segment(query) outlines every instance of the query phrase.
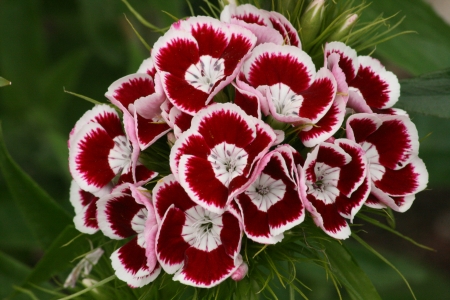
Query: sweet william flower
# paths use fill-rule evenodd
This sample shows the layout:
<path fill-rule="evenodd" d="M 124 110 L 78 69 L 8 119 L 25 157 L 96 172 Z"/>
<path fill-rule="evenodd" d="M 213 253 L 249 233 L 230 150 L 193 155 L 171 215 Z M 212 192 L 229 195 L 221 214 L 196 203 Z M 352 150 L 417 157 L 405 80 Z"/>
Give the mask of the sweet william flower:
<path fill-rule="evenodd" d="M 242 229 L 240 223 L 233 210 L 227 209 L 220 213 L 211 212 L 194 202 L 188 195 L 172 174 L 159 181 L 153 190 L 153 201 L 157 218 L 160 224 L 156 239 L 156 251 L 158 259 L 163 269 L 169 274 L 174 274 L 173 279 L 192 286 L 209 288 L 215 286 L 234 274 L 242 264 L 242 258 L 240 253 Z"/>
<path fill-rule="evenodd" d="M 346 127 L 347 137 L 359 143 L 364 150 L 368 161 L 371 181 L 371 196 L 366 204 L 371 207 L 378 208 L 388 206 L 396 211 L 403 212 L 410 208 L 417 192 L 424 190 L 428 182 L 428 173 L 422 160 L 418 157 L 419 145 L 417 129 L 408 116 L 398 116 L 361 113 L 352 115 L 348 118 Z"/>
<path fill-rule="evenodd" d="M 253 48 L 256 42 L 256 38 L 250 31 L 236 25 L 226 24 L 212 18 L 200 16 L 178 21 L 155 43 L 152 54 L 156 69 L 161 76 L 162 85 L 169 100 L 181 111 L 193 115 L 208 104 L 219 91 L 234 79 L 244 59 Z"/>
<path fill-rule="evenodd" d="M 276 140 L 276 135 L 270 127 L 259 119 L 249 116 L 237 106 L 230 103 L 224 104 L 215 104 L 203 109 L 193 118 L 191 127 L 181 135 L 172 148 L 170 156 L 170 165 L 172 172 L 191 199 L 196 203 L 209 210 L 216 213 L 221 213 L 235 196 L 248 186 L 251 174 L 257 162 L 266 153 Z"/>
<path fill-rule="evenodd" d="M 118 279 L 125 281 L 131 287 L 141 287 L 151 282 L 159 275 L 161 268 L 156 258 L 155 249 L 155 238 L 158 227 L 154 210 L 153 205 L 147 191 L 135 187 L 134 185 L 126 183 L 114 188 L 111 194 L 100 198 L 97 203 L 98 213 L 98 220 L 99 226 L 105 236 L 118 240 L 133 237 L 129 242 L 119 248 L 111 254 L 112 266 Z"/>
<path fill-rule="evenodd" d="M 251 183 L 245 191 L 236 196 L 236 201 L 242 213 L 243 224 L 246 235 L 251 239 L 257 242 L 265 244 L 275 244 L 283 239 L 283 232 L 299 224 L 304 220 L 305 214 L 305 209 L 300 196 L 299 179 L 296 166 L 301 163 L 302 159 L 299 153 L 294 149 L 287 145 L 282 145 L 265 155 L 261 160 L 252 177 Z"/>
<path fill-rule="evenodd" d="M 299 172 L 307 187 L 307 188 L 300 191 L 305 204 L 306 208 L 311 214 L 317 226 L 321 227 L 327 234 L 337 239 L 345 239 L 349 237 L 351 233 L 350 228 L 346 220 L 347 219 L 353 220 L 353 218 L 365 202 L 370 192 L 370 184 L 367 175 L 367 162 L 363 150 L 359 145 L 352 141 L 347 139 L 337 139 L 333 143 L 325 142 L 319 144 L 312 152 L 308 154 L 303 167 L 299 166 Z M 306 187 L 304 185 L 300 185 L 300 188 Z"/>

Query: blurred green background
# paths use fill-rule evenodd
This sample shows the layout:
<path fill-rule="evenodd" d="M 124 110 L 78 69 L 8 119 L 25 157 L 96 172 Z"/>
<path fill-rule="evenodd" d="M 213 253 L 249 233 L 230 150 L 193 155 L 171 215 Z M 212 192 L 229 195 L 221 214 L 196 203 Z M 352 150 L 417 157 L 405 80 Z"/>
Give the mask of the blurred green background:
<path fill-rule="evenodd" d="M 142 61 L 150 55 L 125 20 L 124 13 L 151 46 L 159 35 L 141 25 L 120 0 L 0 0 L 0 76 L 12 81 L 12 85 L 0 89 L 0 115 L 6 144 L 12 156 L 23 169 L 71 214 L 73 214 L 68 198 L 69 183 L 67 140 L 70 130 L 81 115 L 93 105 L 63 92 L 63 88 L 105 102 L 104 94 L 111 83 L 122 76 L 135 72 Z M 421 141 L 420 156 L 424 159 L 430 174 L 429 190 L 419 194 L 411 209 L 403 214 L 396 214 L 398 231 L 438 251 L 434 252 L 424 250 L 381 230 L 365 224 L 362 228 L 368 233 L 360 235 L 395 264 L 410 282 L 419 299 L 450 299 L 450 124 L 449 120 L 410 113 L 418 128 Z M 428 5 L 420 0 L 375 0 L 362 17 L 369 20 L 384 12 L 384 17 L 399 12 L 395 20 L 406 14 L 404 22 L 399 26 L 399 30 L 415 30 L 414 34 L 404 35 L 378 46 L 374 54 L 401 78 L 409 78 L 450 67 L 450 27 L 439 18 Z M 6 296 L 12 291 L 12 285 L 19 285 L 44 252 L 32 231 L 34 225 L 24 217 L 11 196 L 4 179 L 0 175 L 0 299 Z M 354 252 L 361 266 L 373 281 L 383 299 L 412 299 L 400 277 L 390 268 L 373 255 L 350 242 L 349 246 Z M 130 0 L 131 4 L 149 21 L 160 27 L 168 26 L 173 20 L 161 11 L 166 11 L 176 17 L 189 16 L 188 6 L 184 0 Z M 306 295 L 312 299 L 328 299 L 334 295 L 330 284 L 319 270 L 306 268 L 299 274 L 314 290 Z M 203 1 L 189 1 L 197 8 Z"/>

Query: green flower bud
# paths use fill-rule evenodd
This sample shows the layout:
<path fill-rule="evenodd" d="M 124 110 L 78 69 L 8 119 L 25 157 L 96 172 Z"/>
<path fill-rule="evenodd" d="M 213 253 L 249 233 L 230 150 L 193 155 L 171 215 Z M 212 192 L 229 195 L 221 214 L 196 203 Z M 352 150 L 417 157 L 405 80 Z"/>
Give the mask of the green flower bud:
<path fill-rule="evenodd" d="M 335 41 L 342 41 L 348 34 L 356 22 L 358 18 L 358 14 L 352 14 L 348 16 L 347 17 L 343 23 L 339 28 L 339 29 L 332 33 L 327 39 L 328 42 Z"/>
<path fill-rule="evenodd" d="M 315 0 L 310 3 L 303 14 L 300 19 L 301 33 L 300 31 L 301 37 L 302 47 L 304 50 L 309 48 L 311 42 L 315 39 L 318 34 L 320 30 L 323 18 L 324 4 L 325 0 Z"/>

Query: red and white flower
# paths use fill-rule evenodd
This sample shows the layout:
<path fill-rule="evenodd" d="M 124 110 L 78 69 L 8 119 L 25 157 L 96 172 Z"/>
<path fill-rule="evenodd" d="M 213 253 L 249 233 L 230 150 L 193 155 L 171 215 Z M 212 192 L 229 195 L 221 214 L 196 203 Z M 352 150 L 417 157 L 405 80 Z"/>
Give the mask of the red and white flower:
<path fill-rule="evenodd" d="M 169 274 L 174 274 L 173 279 L 188 285 L 207 288 L 217 285 L 232 275 L 240 267 L 242 260 L 240 253 L 242 229 L 239 221 L 232 211 L 225 210 L 221 213 L 214 213 L 196 204 L 188 195 L 172 174 L 161 179 L 153 190 L 153 201 L 157 218 L 160 224 L 156 239 L 156 251 L 158 259 L 163 269 Z"/>
<path fill-rule="evenodd" d="M 244 231 L 249 238 L 257 242 L 265 244 L 275 244 L 283 239 L 283 232 L 299 224 L 303 221 L 305 216 L 304 207 L 300 198 L 299 179 L 296 166 L 302 160 L 300 154 L 294 149 L 287 145 L 282 145 L 267 154 L 263 157 L 254 174 L 251 185 L 243 192 L 236 196 L 236 201 L 242 213 L 242 217 L 244 226 Z"/>
<path fill-rule="evenodd" d="M 291 46 L 283 46 L 267 43 L 256 46 L 251 55 L 245 62 L 238 77 L 237 84 L 240 88 L 248 90 L 259 97 L 262 111 L 265 115 L 270 114 L 278 121 L 295 125 L 302 125 L 305 134 L 299 136 L 307 147 L 311 147 L 320 142 L 332 136 L 338 129 L 342 122 L 345 112 L 345 102 L 334 102 L 337 86 L 333 74 L 326 68 L 321 68 L 317 73 L 311 58 L 299 48 Z M 316 124 L 315 129 L 311 128 Z"/>
<path fill-rule="evenodd" d="M 367 204 L 376 208 L 386 205 L 397 211 L 404 212 L 411 206 L 416 193 L 425 189 L 428 182 L 428 173 L 423 162 L 418 156 L 419 143 L 417 129 L 408 117 L 400 116 L 369 114 L 354 114 L 347 119 L 347 137 L 359 143 L 364 150 L 368 161 L 372 188 L 372 196 Z"/>
<path fill-rule="evenodd" d="M 371 113 L 373 112 L 399 114 L 403 114 L 403 110 L 399 112 L 391 108 L 398 100 L 400 93 L 400 85 L 396 76 L 391 72 L 386 70 L 384 66 L 376 59 L 369 56 L 358 56 L 355 50 L 341 42 L 332 42 L 325 45 L 325 58 L 329 65 L 333 65 L 337 64 L 344 74 L 349 88 L 349 93 L 348 106 L 352 108 L 357 112 Z M 337 54 L 339 58 L 333 57 Z"/>
<path fill-rule="evenodd" d="M 137 141 L 141 150 L 145 149 L 170 130 L 170 126 L 166 123 L 162 117 L 162 111 L 161 106 L 166 99 L 161 83 L 157 74 L 152 77 L 147 72 L 151 74 L 153 70 L 148 65 L 151 61 L 141 67 L 143 73 L 132 74 L 119 79 L 112 83 L 105 95 L 112 103 L 121 109 L 124 113 L 128 112 L 133 115 L 134 123 L 134 129 Z"/>
<path fill-rule="evenodd" d="M 249 31 L 236 25 L 226 24 L 209 17 L 193 17 L 186 20 L 177 21 L 155 44 L 152 52 L 152 56 L 157 70 L 161 75 L 162 84 L 168 98 L 178 109 L 189 114 L 193 115 L 208 104 L 219 91 L 234 79 L 244 59 L 253 48 L 257 38 Z"/>
<path fill-rule="evenodd" d="M 192 120 L 191 128 L 183 133 L 176 142 L 171 151 L 170 158 L 170 165 L 172 172 L 194 202 L 216 213 L 221 213 L 226 209 L 226 205 L 249 184 L 250 176 L 255 164 L 265 154 L 276 139 L 274 131 L 266 124 L 260 120 L 248 115 L 237 106 L 230 103 L 224 104 L 215 104 L 201 110 Z"/>
<path fill-rule="evenodd" d="M 233 4 L 225 6 L 220 16 L 220 20 L 224 22 L 238 25 L 249 30 L 257 36 L 257 44 L 267 43 L 270 42 L 279 45 L 287 44 L 299 47 L 301 46 L 299 37 L 297 31 L 287 19 L 281 14 L 277 12 L 259 9 L 250 4 L 245 4 L 237 6 Z"/>
<path fill-rule="evenodd" d="M 148 191 L 136 187 L 130 184 L 123 184 L 115 188 L 110 195 L 102 197 L 97 201 L 98 217 L 98 224 L 104 235 L 114 239 L 123 239 L 135 236 L 130 241 L 123 246 L 119 248 L 111 254 L 112 265 L 118 278 L 126 282 L 131 287 L 141 287 L 152 281 L 159 275 L 161 268 L 156 258 L 155 247 L 155 239 L 158 228 L 154 209 Z"/>
<path fill-rule="evenodd" d="M 320 144 L 307 156 L 303 168 L 299 166 L 299 172 L 305 181 L 307 189 L 301 190 L 303 199 L 307 209 L 311 214 L 317 226 L 321 227 L 328 235 L 338 239 L 345 239 L 349 237 L 351 233 L 349 225 L 345 219 L 352 219 L 362 206 L 370 193 L 370 187 L 369 178 L 367 178 L 367 164 L 363 149 L 359 145 L 352 141 L 347 139 L 337 139 L 332 143 L 324 142 Z M 300 184 L 300 188 L 305 187 Z"/>

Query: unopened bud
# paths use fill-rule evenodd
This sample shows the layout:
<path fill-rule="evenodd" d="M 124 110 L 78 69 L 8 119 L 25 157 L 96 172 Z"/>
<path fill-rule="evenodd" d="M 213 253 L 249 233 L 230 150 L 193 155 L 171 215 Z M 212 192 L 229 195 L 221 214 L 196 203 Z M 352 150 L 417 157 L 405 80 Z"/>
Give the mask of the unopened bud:
<path fill-rule="evenodd" d="M 242 262 L 242 263 L 238 268 L 231 276 L 232 279 L 236 281 L 240 281 L 241 280 L 245 277 L 248 272 L 248 265 L 244 262 Z"/>
<path fill-rule="evenodd" d="M 333 33 L 330 36 L 327 40 L 328 42 L 335 41 L 339 41 L 343 40 L 343 38 L 347 36 L 350 31 L 357 20 L 359 15 L 355 14 L 350 14 L 345 20 L 341 27 Z"/>
<path fill-rule="evenodd" d="M 309 48 L 310 43 L 315 39 L 321 27 L 323 17 L 324 5 L 325 0 L 315 0 L 310 3 L 303 14 L 300 19 L 302 49 Z"/>

